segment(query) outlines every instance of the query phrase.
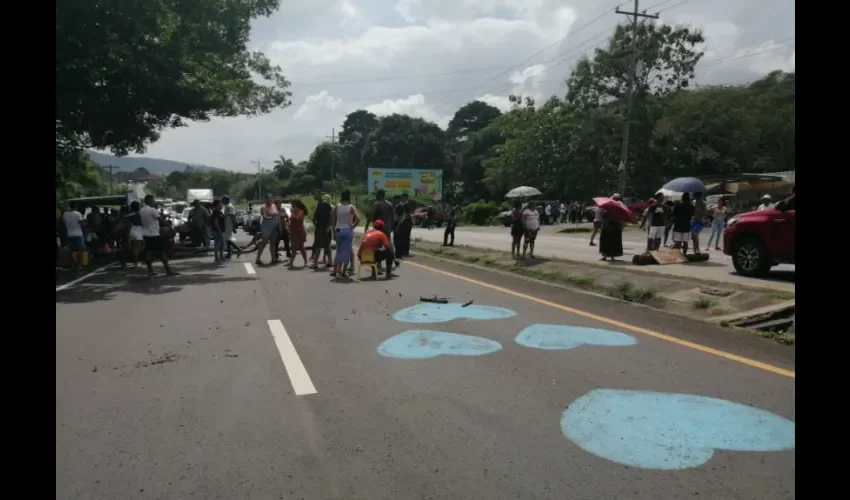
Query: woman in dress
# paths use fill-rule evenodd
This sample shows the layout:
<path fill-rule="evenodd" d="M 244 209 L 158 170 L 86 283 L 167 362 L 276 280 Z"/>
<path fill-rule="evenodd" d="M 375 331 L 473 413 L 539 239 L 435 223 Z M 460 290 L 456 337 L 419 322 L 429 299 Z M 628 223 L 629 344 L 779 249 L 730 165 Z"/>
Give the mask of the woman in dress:
<path fill-rule="evenodd" d="M 615 257 L 621 257 L 623 253 L 622 237 L 623 223 L 613 217 L 606 211 L 602 208 L 602 226 L 600 232 L 599 249 L 603 261 L 608 259 L 615 260 Z M 611 198 L 616 201 L 621 201 L 620 195 L 615 194 Z"/>
<path fill-rule="evenodd" d="M 308 262 L 305 246 L 306 240 L 306 230 L 304 224 L 305 217 L 309 214 L 307 208 L 299 198 L 292 203 L 292 213 L 290 216 L 290 233 L 292 257 L 289 264 L 289 269 L 294 268 L 294 260 L 296 255 L 300 252 L 304 261 L 305 267 Z"/>
<path fill-rule="evenodd" d="M 257 256 L 255 262 L 258 265 L 262 265 L 261 255 L 265 247 L 268 246 L 272 264 L 277 263 L 278 258 L 274 251 L 276 247 L 277 236 L 279 229 L 279 215 L 277 207 L 271 194 L 267 194 L 264 205 L 261 209 L 261 240 L 258 244 L 257 249 Z"/>
<path fill-rule="evenodd" d="M 511 228 L 510 232 L 512 240 L 511 248 L 512 258 L 515 259 L 519 258 L 521 249 L 522 238 L 524 233 L 524 228 L 522 220 L 522 203 L 517 200 L 514 203 L 511 215 Z"/>

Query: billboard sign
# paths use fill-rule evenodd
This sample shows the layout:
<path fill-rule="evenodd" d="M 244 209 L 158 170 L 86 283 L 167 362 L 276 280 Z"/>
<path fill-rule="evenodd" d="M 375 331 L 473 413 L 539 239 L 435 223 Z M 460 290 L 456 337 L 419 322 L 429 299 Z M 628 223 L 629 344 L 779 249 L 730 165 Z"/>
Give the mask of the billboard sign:
<path fill-rule="evenodd" d="M 412 199 L 425 200 L 442 200 L 442 170 L 398 169 L 368 168 L 368 191 L 371 195 L 383 188 L 387 193 L 388 197 L 407 193 Z"/>

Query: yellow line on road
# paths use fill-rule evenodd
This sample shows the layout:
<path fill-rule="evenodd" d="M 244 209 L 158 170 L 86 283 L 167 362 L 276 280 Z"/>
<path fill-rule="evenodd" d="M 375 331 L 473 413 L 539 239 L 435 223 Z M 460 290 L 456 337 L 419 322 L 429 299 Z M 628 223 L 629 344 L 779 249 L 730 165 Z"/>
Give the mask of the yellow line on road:
<path fill-rule="evenodd" d="M 785 369 L 745 357 L 723 351 L 644 328 L 632 325 L 577 309 L 559 304 L 471 278 L 420 264 L 406 261 L 405 265 L 416 267 L 457 279 L 554 308 L 583 317 L 666 341 L 682 346 L 737 362 L 763 370 L 795 379 L 795 371 Z"/>

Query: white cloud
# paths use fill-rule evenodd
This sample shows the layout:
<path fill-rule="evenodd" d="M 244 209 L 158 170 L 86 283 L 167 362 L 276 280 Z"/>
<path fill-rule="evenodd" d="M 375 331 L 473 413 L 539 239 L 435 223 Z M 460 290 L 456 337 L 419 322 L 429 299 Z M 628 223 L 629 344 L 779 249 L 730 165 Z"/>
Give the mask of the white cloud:
<path fill-rule="evenodd" d="M 218 119 L 164 132 L 161 140 L 149 147 L 148 156 L 249 171 L 251 158 L 273 159 L 280 154 L 299 160 L 306 159 L 314 147 L 341 126 L 346 114 L 363 107 L 379 114 L 397 112 L 422 117 L 444 126 L 457 108 L 476 98 L 505 110 L 509 108 L 508 93 L 530 95 L 540 103 L 553 94 L 564 95 L 564 82 L 578 57 L 605 41 L 606 33 L 625 18 L 612 12 L 620 0 L 327 0 L 287 0 L 273 17 L 253 22 L 252 43 L 283 67 L 292 84 L 293 106 L 262 117 Z M 795 18 L 792 0 L 716 0 L 712 2 L 667 3 L 661 6 L 662 21 L 699 27 L 706 34 L 705 55 L 697 70 L 697 83 L 735 83 L 753 80 L 771 69 L 794 69 L 795 59 L 793 40 Z"/>
<path fill-rule="evenodd" d="M 340 107 L 342 103 L 342 99 L 331 96 L 327 90 L 322 90 L 320 93 L 308 96 L 303 103 L 298 109 L 292 117 L 296 120 L 308 120 L 313 118 L 318 114 L 327 111 L 333 111 Z"/>
<path fill-rule="evenodd" d="M 379 103 L 368 106 L 365 109 L 379 116 L 383 116 L 393 114 L 406 114 L 415 117 L 419 117 L 429 121 L 434 122 L 445 128 L 451 117 L 450 115 L 441 116 L 430 106 L 426 102 L 425 96 L 421 94 L 415 94 L 403 99 L 385 100 Z"/>

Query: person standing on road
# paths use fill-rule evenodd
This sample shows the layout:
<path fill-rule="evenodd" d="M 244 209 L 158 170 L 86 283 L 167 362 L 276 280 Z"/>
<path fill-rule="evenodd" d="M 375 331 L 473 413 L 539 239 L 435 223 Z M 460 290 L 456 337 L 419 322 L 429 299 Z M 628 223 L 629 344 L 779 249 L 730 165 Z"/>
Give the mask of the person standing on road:
<path fill-rule="evenodd" d="M 210 235 L 208 231 L 211 213 L 202 205 L 200 201 L 196 199 L 193 202 L 193 208 L 190 212 L 189 217 L 190 224 L 193 229 L 194 239 L 198 240 L 198 244 L 204 248 L 209 248 Z"/>
<path fill-rule="evenodd" d="M 446 227 L 444 233 L 443 246 L 454 246 L 456 224 L 457 224 L 458 211 L 457 207 L 451 207 L 449 211 L 446 216 Z M 449 244 L 449 237 L 451 242 Z"/>
<path fill-rule="evenodd" d="M 771 209 L 775 208 L 775 204 L 773 203 L 772 198 L 768 193 L 762 197 L 762 204 L 758 206 L 757 211 L 762 211 Z"/>
<path fill-rule="evenodd" d="M 524 227 L 522 219 L 522 203 L 518 200 L 514 202 L 514 203 L 511 215 L 511 230 L 510 232 L 512 241 L 511 248 L 512 259 L 518 259 L 520 255 L 522 240 L 524 233 Z"/>
<path fill-rule="evenodd" d="M 673 240 L 675 249 L 681 249 L 683 254 L 687 254 L 688 244 L 691 238 L 691 223 L 693 216 L 694 208 L 691 203 L 689 193 L 683 193 L 681 202 L 674 206 L 673 213 Z"/>
<path fill-rule="evenodd" d="M 398 260 L 409 257 L 411 234 L 413 226 L 412 221 L 412 209 L 409 203 L 409 195 L 403 192 L 396 214 L 399 219 L 397 223 L 398 229 L 397 231 L 398 239 L 394 241 L 396 252 L 396 256 Z"/>
<path fill-rule="evenodd" d="M 654 195 L 654 200 L 646 210 L 640 226 L 642 230 L 649 218 L 649 229 L 647 239 L 647 251 L 659 250 L 661 244 L 668 218 L 668 209 L 663 200 L 663 194 L 659 192 Z"/>
<path fill-rule="evenodd" d="M 312 268 L 318 267 L 319 253 L 324 252 L 323 264 L 329 267 L 333 267 L 333 257 L 330 250 L 331 242 L 331 228 L 332 208 L 330 204 L 330 196 L 317 191 L 315 196 L 317 203 L 313 218 L 314 228 L 314 237 L 311 260 L 312 258 Z"/>
<path fill-rule="evenodd" d="M 221 206 L 221 200 L 214 200 L 212 210 L 210 222 L 214 244 L 213 248 L 214 252 L 214 262 L 220 262 L 224 260 L 225 241 L 224 234 L 224 215 Z"/>
<path fill-rule="evenodd" d="M 289 215 L 284 207 L 280 204 L 278 204 L 279 216 L 279 234 L 277 242 L 277 246 L 275 249 L 275 255 L 279 255 L 279 248 L 281 241 L 284 246 L 284 251 L 287 258 L 291 259 L 292 255 L 290 245 L 290 229 L 289 231 L 290 224 Z"/>
<path fill-rule="evenodd" d="M 304 221 L 308 215 L 308 211 L 306 206 L 299 198 L 292 202 L 292 213 L 290 217 L 290 225 L 291 245 L 292 257 L 289 263 L 289 268 L 293 270 L 295 256 L 300 253 L 304 261 L 304 266 L 308 265 L 308 259 L 305 248 L 306 238 L 306 231 Z"/>
<path fill-rule="evenodd" d="M 386 191 L 382 189 L 376 193 L 376 201 L 372 208 L 370 216 L 367 220 L 366 229 L 368 230 L 369 221 L 382 222 L 380 231 L 384 232 L 389 242 L 390 236 L 395 223 L 395 209 L 390 202 L 386 200 Z M 379 274 L 382 272 L 379 262 L 378 266 Z"/>
<path fill-rule="evenodd" d="M 705 224 L 705 220 L 707 213 L 707 209 L 702 192 L 696 192 L 694 195 L 694 208 L 691 225 L 691 232 L 694 254 L 697 255 L 701 254 L 700 249 L 699 235 Z"/>
<path fill-rule="evenodd" d="M 537 210 L 535 201 L 531 200 L 528 204 L 526 208 L 522 213 L 522 219 L 524 231 L 524 241 L 523 245 L 522 258 L 525 259 L 527 251 L 530 259 L 535 259 L 534 250 L 536 237 L 540 227 L 540 212 Z"/>
<path fill-rule="evenodd" d="M 130 226 L 129 233 L 129 247 L 127 252 L 127 256 L 132 256 L 133 266 L 137 268 L 143 245 L 144 237 L 144 232 L 140 215 L 140 211 L 141 207 L 139 201 L 132 201 L 129 212 L 127 216 L 127 221 Z"/>
<path fill-rule="evenodd" d="M 567 209 L 567 207 L 563 201 L 561 201 L 559 207 L 560 223 L 565 223 L 567 219 L 568 214 Z"/>
<path fill-rule="evenodd" d="M 336 276 L 340 274 L 345 277 L 349 265 L 352 260 L 352 246 L 354 230 L 359 223 L 359 218 L 355 207 L 350 204 L 350 191 L 346 190 L 341 193 L 340 202 L 334 210 L 332 214 L 332 222 L 335 232 L 337 245 L 336 254 L 332 276 Z"/>
<path fill-rule="evenodd" d="M 86 250 L 84 238 L 83 226 L 85 219 L 82 214 L 66 205 L 65 209 L 62 216 L 62 223 L 65 229 L 66 239 L 68 248 L 71 254 L 73 268 L 79 268 L 82 261 L 82 252 Z"/>
<path fill-rule="evenodd" d="M 257 246 L 257 255 L 255 261 L 256 265 L 262 265 L 261 259 L 263 250 L 268 246 L 271 259 L 270 263 L 274 264 L 278 262 L 278 256 L 274 253 L 279 227 L 279 215 L 277 207 L 271 194 L 267 194 L 264 203 L 260 211 L 261 221 L 261 225 L 260 229 L 261 239 Z"/>
<path fill-rule="evenodd" d="M 726 223 L 726 215 L 727 211 L 724 198 L 720 198 L 715 206 L 711 210 L 712 219 L 711 228 L 711 232 L 706 249 L 709 250 L 713 240 L 715 243 L 715 250 L 721 250 L 719 245 Z"/>
<path fill-rule="evenodd" d="M 594 239 L 602 227 L 602 221 L 603 213 L 602 209 L 598 206 L 594 206 L 593 209 L 594 216 L 593 223 L 593 232 L 592 232 L 589 245 L 592 246 L 596 246 Z"/>
<path fill-rule="evenodd" d="M 664 203 L 667 209 L 663 243 L 664 247 L 669 248 L 668 242 L 669 236 L 673 226 L 673 209 L 675 205 L 674 200 L 668 200 Z"/>
<path fill-rule="evenodd" d="M 155 204 L 155 199 L 153 195 L 146 195 L 144 199 L 145 204 L 139 211 L 139 215 L 143 230 L 143 237 L 145 248 L 145 260 L 147 267 L 149 276 L 154 276 L 157 274 L 153 271 L 152 262 L 155 257 L 160 259 L 168 276 L 172 276 L 180 274 L 171 270 L 169 263 L 166 242 L 160 231 L 160 219 L 161 215 Z"/>
<path fill-rule="evenodd" d="M 231 252 L 234 248 L 237 253 L 237 259 L 241 256 L 242 251 L 233 239 L 233 235 L 237 232 L 236 209 L 232 204 L 229 195 L 225 195 L 221 198 L 224 221 L 224 236 L 226 248 L 225 260 L 230 260 L 232 255 Z"/>

